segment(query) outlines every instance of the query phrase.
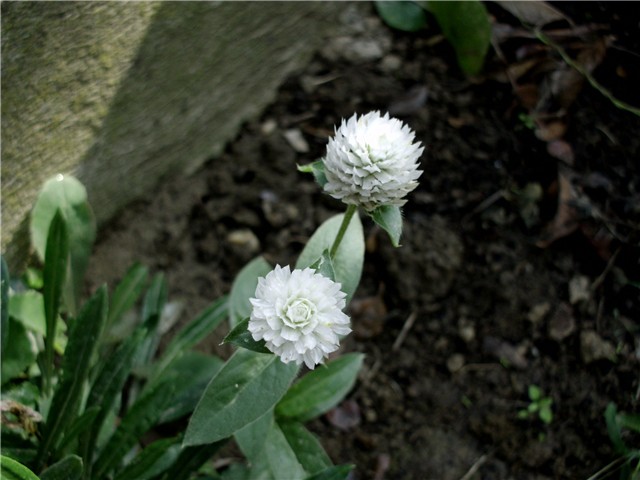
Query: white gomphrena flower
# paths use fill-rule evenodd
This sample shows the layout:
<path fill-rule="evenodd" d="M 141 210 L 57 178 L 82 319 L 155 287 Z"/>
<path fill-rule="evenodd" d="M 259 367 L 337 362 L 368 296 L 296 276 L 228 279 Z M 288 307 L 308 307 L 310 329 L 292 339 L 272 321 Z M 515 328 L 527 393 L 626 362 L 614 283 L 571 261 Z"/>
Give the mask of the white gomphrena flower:
<path fill-rule="evenodd" d="M 280 357 L 283 362 L 288 363 L 292 361 L 299 365 L 303 362 L 311 369 L 339 347 L 340 335 L 351 333 L 349 317 L 341 311 L 345 306 L 345 294 L 340 290 L 341 285 L 317 273 L 312 268 L 290 270 L 289 266 L 284 267 L 276 266 L 275 269 L 259 280 L 255 295 L 250 301 L 253 307 L 248 326 L 254 340 L 264 339 L 268 349 Z"/>
<path fill-rule="evenodd" d="M 342 123 L 328 143 L 327 153 L 323 160 L 327 182 L 324 187 L 325 192 L 347 204 L 359 205 L 369 212 L 382 205 L 402 206 L 406 203 L 405 196 L 417 187 L 420 174 L 418 160 L 424 149 L 419 142 L 414 143 L 415 133 L 398 119 L 388 117 L 388 113 L 382 116 L 378 110 L 359 117 L 355 115 Z"/>

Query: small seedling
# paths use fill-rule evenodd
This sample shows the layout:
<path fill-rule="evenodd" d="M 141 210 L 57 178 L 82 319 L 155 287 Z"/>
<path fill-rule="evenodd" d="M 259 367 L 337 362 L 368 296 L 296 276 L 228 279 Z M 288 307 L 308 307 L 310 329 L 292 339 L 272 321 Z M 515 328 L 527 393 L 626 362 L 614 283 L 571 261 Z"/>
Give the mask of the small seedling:
<path fill-rule="evenodd" d="M 545 424 L 549 425 L 553 419 L 553 414 L 552 410 L 553 400 L 551 397 L 543 397 L 541 389 L 537 385 L 531 384 L 528 389 L 528 394 L 530 402 L 527 408 L 523 409 L 518 412 L 518 418 L 523 419 L 527 419 L 536 416 Z"/>
<path fill-rule="evenodd" d="M 640 415 L 623 412 L 618 412 L 617 407 L 614 403 L 609 403 L 604 414 L 608 433 L 615 451 L 619 455 L 617 459 L 607 465 L 589 479 L 594 479 L 604 477 L 615 471 L 619 471 L 619 478 L 622 480 L 636 480 L 640 478 L 640 446 L 636 445 L 631 446 L 623 440 L 627 434 L 634 433 L 640 433 Z"/>

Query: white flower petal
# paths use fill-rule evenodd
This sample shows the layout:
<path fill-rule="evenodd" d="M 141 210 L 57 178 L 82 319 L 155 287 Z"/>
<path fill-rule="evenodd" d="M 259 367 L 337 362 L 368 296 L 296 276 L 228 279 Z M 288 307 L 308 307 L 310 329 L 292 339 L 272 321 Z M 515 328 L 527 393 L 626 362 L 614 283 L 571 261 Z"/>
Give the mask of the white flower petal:
<path fill-rule="evenodd" d="M 379 206 L 386 205 L 402 206 L 407 201 L 403 198 L 418 186 L 417 179 L 421 174 L 418 160 L 424 149 L 419 142 L 413 144 L 415 135 L 408 126 L 386 114 L 382 116 L 376 111 L 359 117 L 355 115 L 343 122 L 339 128 L 335 129 L 335 136 L 329 140 L 326 155 L 323 159 L 327 181 L 323 189 L 332 196 L 348 204 L 361 205 L 369 212 Z"/>
<path fill-rule="evenodd" d="M 249 300 L 253 308 L 249 322 L 248 329 L 255 341 L 263 339 L 268 349 L 277 355 L 286 363 L 293 361 L 299 365 L 304 362 L 311 369 L 330 353 L 338 349 L 341 335 L 350 334 L 349 317 L 341 311 L 345 304 L 346 294 L 340 290 L 340 285 L 308 268 L 301 270 L 292 270 L 288 267 L 276 266 L 274 270 L 258 280 L 255 297 Z"/>

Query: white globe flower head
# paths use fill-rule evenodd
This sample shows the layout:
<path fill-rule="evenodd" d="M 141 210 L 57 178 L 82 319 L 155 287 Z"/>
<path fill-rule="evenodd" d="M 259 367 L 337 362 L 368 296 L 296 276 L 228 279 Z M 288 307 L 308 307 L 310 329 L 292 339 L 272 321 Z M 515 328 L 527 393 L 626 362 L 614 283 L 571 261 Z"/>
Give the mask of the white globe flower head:
<path fill-rule="evenodd" d="M 264 339 L 267 348 L 280 357 L 283 362 L 288 363 L 292 361 L 299 365 L 303 362 L 311 369 L 339 347 L 340 335 L 351 333 L 349 317 L 341 311 L 345 306 L 346 294 L 340 290 L 341 285 L 317 273 L 312 268 L 290 270 L 289 266 L 284 267 L 276 266 L 275 269 L 259 280 L 255 295 L 250 301 L 253 307 L 248 326 L 254 340 Z"/>
<path fill-rule="evenodd" d="M 418 160 L 424 149 L 419 142 L 414 143 L 415 133 L 398 119 L 388 117 L 388 113 L 382 116 L 378 110 L 359 117 L 354 114 L 337 129 L 334 137 L 329 140 L 326 156 L 323 160 L 327 182 L 324 186 L 325 192 L 347 204 L 359 205 L 369 212 L 382 205 L 403 206 L 406 202 L 405 196 L 417 187 L 420 173 Z"/>

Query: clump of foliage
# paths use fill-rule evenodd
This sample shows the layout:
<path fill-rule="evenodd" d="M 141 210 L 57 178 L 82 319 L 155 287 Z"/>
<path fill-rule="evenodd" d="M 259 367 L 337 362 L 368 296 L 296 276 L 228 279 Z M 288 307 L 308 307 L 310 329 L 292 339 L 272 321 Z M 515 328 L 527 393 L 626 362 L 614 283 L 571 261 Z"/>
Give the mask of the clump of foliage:
<path fill-rule="evenodd" d="M 553 398 L 543 396 L 542 391 L 539 386 L 531 384 L 528 388 L 528 395 L 530 402 L 526 409 L 523 409 L 518 412 L 518 418 L 525 419 L 535 417 L 537 416 L 544 424 L 550 424 L 553 420 L 553 413 L 552 409 L 553 403 Z"/>
<path fill-rule="evenodd" d="M 423 149 L 408 126 L 377 111 L 345 120 L 329 143 L 326 157 L 305 167 L 327 193 L 346 204 L 346 213 L 330 218 L 314 232 L 293 267 L 272 266 L 260 256 L 241 269 L 228 296 L 217 300 L 175 334 L 164 350 L 159 352 L 160 338 L 176 320 L 163 275 L 157 273 L 147 286 L 148 268 L 134 264 L 110 297 L 104 284 L 84 303 L 79 296 L 96 231 L 85 188 L 75 178 L 60 176 L 46 183 L 31 215 L 31 237 L 42 264 L 42 274 L 33 271 L 22 280 L 12 281 L 2 260 L 2 478 L 41 479 L 179 480 L 197 477 L 202 468 L 217 479 L 346 479 L 352 465 L 335 466 L 304 423 L 332 409 L 350 392 L 364 359 L 361 353 L 346 354 L 324 363 L 338 348 L 342 337 L 351 331 L 349 317 L 342 311 L 360 283 L 364 258 L 364 235 L 358 212 L 361 208 L 386 232 L 397 247 L 402 231 L 401 207 L 407 201 L 404 197 L 418 185 L 419 159 Z M 195 345 L 227 319 L 231 330 L 224 342 L 240 347 L 227 360 L 193 351 Z M 247 458 L 220 471 L 204 465 L 231 438 Z M 179 427 L 153 441 L 150 434 L 159 426 L 178 423 Z M 303 362 L 311 371 L 298 379 Z"/>
<path fill-rule="evenodd" d="M 296 365 L 282 363 L 276 356 L 240 349 L 227 360 L 194 351 L 193 347 L 227 319 L 245 317 L 250 309 L 247 292 L 254 291 L 258 276 L 272 268 L 260 257 L 249 264 L 237 278 L 229 295 L 215 301 L 174 335 L 160 355 L 158 349 L 161 337 L 175 321 L 174 304 L 167 302 L 167 286 L 162 273 L 150 279 L 147 267 L 134 264 L 109 296 L 107 286 L 102 286 L 84 303 L 79 294 L 95 234 L 95 225 L 83 186 L 73 177 L 58 177 L 46 183 L 33 210 L 31 229 L 34 248 L 43 261 L 41 271 L 31 268 L 20 279 L 12 279 L 2 258 L 2 478 L 55 480 L 112 478 L 122 480 L 193 478 L 219 448 L 234 437 L 248 461 L 219 472 L 221 477 L 252 478 L 259 473 L 275 479 L 284 471 L 290 471 L 293 478 L 309 478 L 321 474 L 343 479 L 352 466 L 334 466 L 314 435 L 302 424 L 336 406 L 352 388 L 364 356 L 357 353 L 344 355 L 294 382 L 299 370 Z M 196 409 L 189 428 L 151 442 L 147 436 L 157 426 L 183 424 Z"/>
<path fill-rule="evenodd" d="M 491 42 L 491 26 L 485 6 L 479 0 L 465 1 L 374 1 L 379 16 L 391 27 L 403 31 L 416 32 L 427 27 L 431 17 L 436 21 L 445 37 L 454 49 L 460 69 L 467 75 L 472 76 L 478 74 L 481 70 Z"/>

